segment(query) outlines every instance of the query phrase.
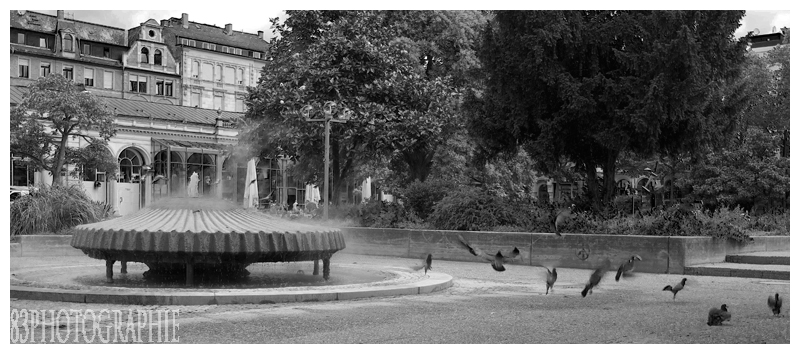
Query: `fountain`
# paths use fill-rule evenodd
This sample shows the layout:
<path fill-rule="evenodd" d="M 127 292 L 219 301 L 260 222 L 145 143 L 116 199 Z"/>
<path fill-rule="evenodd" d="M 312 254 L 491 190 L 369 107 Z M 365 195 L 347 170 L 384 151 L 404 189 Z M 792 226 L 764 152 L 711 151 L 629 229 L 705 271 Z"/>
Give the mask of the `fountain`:
<path fill-rule="evenodd" d="M 330 269 L 330 258 L 337 251 L 345 248 L 345 242 L 339 229 L 307 225 L 289 221 L 244 208 L 227 201 L 213 198 L 166 198 L 133 214 L 110 220 L 76 227 L 71 244 L 90 257 L 106 261 L 106 281 L 113 284 L 113 266 L 116 261 L 121 261 L 121 273 L 127 273 L 127 262 L 142 262 L 150 269 L 143 274 L 146 278 L 185 272 L 186 286 L 193 286 L 197 274 L 212 274 L 230 277 L 242 277 L 249 274 L 245 268 L 250 264 L 262 262 L 289 262 L 314 261 L 313 275 L 317 275 L 319 270 L 319 259 L 323 260 L 323 279 L 328 280 Z"/>

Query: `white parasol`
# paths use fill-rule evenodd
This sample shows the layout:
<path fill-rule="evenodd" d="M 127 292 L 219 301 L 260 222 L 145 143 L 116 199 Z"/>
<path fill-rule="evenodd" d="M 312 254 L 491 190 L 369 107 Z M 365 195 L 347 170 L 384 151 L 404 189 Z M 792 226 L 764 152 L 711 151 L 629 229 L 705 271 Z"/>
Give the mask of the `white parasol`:
<path fill-rule="evenodd" d="M 256 158 L 253 158 L 248 161 L 247 168 L 245 183 L 243 206 L 246 208 L 253 208 L 257 207 L 259 202 L 258 193 L 258 187 L 256 177 Z"/>

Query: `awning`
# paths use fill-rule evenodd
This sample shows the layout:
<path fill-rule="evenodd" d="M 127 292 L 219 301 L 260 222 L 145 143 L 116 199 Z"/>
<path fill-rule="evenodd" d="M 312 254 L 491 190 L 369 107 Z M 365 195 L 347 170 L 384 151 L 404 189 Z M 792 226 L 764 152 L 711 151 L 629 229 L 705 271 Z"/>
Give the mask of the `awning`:
<path fill-rule="evenodd" d="M 162 151 L 168 148 L 174 151 L 178 151 L 197 152 L 209 154 L 223 154 L 230 145 L 214 143 L 179 140 L 175 140 L 151 138 L 154 143 L 162 146 Z"/>

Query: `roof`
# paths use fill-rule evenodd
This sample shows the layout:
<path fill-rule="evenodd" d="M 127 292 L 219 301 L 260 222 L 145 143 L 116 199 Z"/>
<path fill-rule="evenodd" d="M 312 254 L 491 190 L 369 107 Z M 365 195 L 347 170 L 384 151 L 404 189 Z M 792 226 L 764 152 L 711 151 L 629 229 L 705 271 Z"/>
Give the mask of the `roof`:
<path fill-rule="evenodd" d="M 189 28 L 183 28 L 182 23 L 182 19 L 173 17 L 169 19 L 166 26 L 162 28 L 162 34 L 166 44 L 173 48 L 177 46 L 176 37 L 180 37 L 208 42 L 226 46 L 246 49 L 263 53 L 267 51 L 268 43 L 263 39 L 259 38 L 257 34 L 252 34 L 234 30 L 231 35 L 226 34 L 224 28 L 189 21 Z"/>
<path fill-rule="evenodd" d="M 196 108 L 192 107 L 148 102 L 119 98 L 107 97 L 102 97 L 102 100 L 106 105 L 109 110 L 113 111 L 119 116 L 163 120 L 208 125 L 215 125 L 218 114 L 216 110 Z M 23 86 L 11 86 L 10 90 L 11 94 L 11 104 L 15 105 L 22 101 L 24 93 L 29 89 Z M 222 111 L 219 117 L 224 121 L 228 122 L 243 117 L 244 113 L 228 112 Z M 230 123 L 224 125 L 230 127 Z"/>
<path fill-rule="evenodd" d="M 122 46 L 126 46 L 125 29 L 118 28 L 71 19 L 60 20 L 55 16 L 30 11 L 10 10 L 10 26 L 13 28 L 20 28 L 35 31 L 55 34 L 58 30 L 68 29 L 72 30 L 79 39 Z"/>
<path fill-rule="evenodd" d="M 215 152 L 222 152 L 226 149 L 226 144 L 222 144 L 203 142 L 192 141 L 178 140 L 162 139 L 150 138 L 155 142 L 163 146 L 169 146 L 173 150 L 207 150 Z"/>
<path fill-rule="evenodd" d="M 123 67 L 122 63 L 118 60 L 108 58 L 96 57 L 88 55 L 76 57 L 77 58 L 66 58 L 61 56 L 47 48 L 43 48 L 20 45 L 15 43 L 11 43 L 11 47 L 12 53 L 44 56 L 51 57 L 61 61 L 76 61 L 121 68 Z M 169 74 L 168 72 L 163 74 Z"/>

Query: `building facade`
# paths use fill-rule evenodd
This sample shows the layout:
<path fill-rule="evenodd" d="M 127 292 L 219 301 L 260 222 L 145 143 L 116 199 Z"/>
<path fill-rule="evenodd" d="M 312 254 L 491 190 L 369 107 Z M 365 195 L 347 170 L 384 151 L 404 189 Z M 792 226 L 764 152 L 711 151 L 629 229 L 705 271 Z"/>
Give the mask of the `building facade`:
<path fill-rule="evenodd" d="M 172 18 L 161 21 L 163 37 L 173 56 L 179 58 L 182 87 L 181 104 L 185 106 L 234 112 L 245 112 L 244 104 L 248 86 L 254 86 L 266 61 L 267 42 L 263 39 L 263 31 L 253 34 L 233 30 L 233 24 L 228 24 L 223 28 L 189 21 L 189 14 L 183 13 L 181 18 Z"/>

